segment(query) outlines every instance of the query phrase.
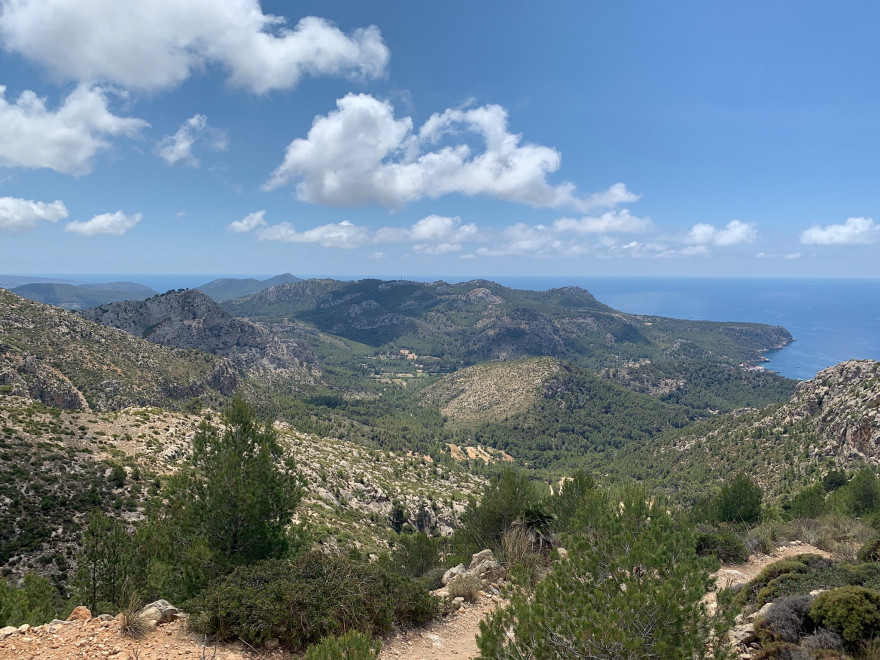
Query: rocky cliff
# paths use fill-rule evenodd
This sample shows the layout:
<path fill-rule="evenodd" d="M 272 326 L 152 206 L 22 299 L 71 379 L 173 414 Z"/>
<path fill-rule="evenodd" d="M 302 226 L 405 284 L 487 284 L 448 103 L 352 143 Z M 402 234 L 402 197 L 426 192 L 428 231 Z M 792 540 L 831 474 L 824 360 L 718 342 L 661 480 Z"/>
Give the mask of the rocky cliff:
<path fill-rule="evenodd" d="M 73 313 L 48 305 L 29 301 L 0 288 L 0 393 L 25 396 L 57 408 L 92 408 L 98 410 L 114 409 L 134 405 L 171 405 L 177 400 L 201 397 L 207 400 L 232 393 L 238 383 L 238 376 L 225 358 L 159 346 L 115 329 L 95 324 Z"/>
<path fill-rule="evenodd" d="M 199 289 L 166 293 L 143 301 L 127 301 L 107 304 L 81 311 L 81 316 L 97 323 L 113 327 L 158 344 L 202 351 L 228 358 L 237 368 L 248 371 L 257 370 L 294 372 L 304 374 L 317 363 L 314 355 L 304 342 L 281 341 L 261 325 L 233 317 Z"/>

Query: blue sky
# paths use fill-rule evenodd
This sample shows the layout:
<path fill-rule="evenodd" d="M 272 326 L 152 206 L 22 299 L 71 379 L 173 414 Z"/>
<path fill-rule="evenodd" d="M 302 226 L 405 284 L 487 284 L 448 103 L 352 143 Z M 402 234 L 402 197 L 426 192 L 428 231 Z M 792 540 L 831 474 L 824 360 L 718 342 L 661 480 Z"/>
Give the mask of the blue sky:
<path fill-rule="evenodd" d="M 880 6 L 870 2 L 504 2 L 262 2 L 251 0 L 0 0 L 0 236 L 0 273 L 276 273 L 393 276 L 484 276 L 503 275 L 880 276 L 878 191 Z"/>

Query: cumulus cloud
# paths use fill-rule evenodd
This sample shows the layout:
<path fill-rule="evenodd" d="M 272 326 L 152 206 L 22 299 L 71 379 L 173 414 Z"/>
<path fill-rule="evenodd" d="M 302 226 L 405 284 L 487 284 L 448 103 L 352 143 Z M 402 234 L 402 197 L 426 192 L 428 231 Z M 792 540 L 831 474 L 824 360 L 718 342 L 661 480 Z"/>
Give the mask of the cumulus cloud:
<path fill-rule="evenodd" d="M 500 236 L 500 240 L 494 241 L 492 245 L 478 248 L 475 253 L 478 256 L 494 257 L 509 256 L 535 256 L 539 257 L 570 256 L 583 253 L 585 249 L 579 245 L 563 242 L 551 228 L 543 225 L 529 225 L 525 223 L 516 223 L 503 229 Z"/>
<path fill-rule="evenodd" d="M 464 243 L 479 241 L 480 235 L 477 225 L 472 223 L 463 224 L 460 217 L 450 217 L 431 215 L 417 221 L 409 228 L 385 227 L 378 229 L 374 238 L 375 243 L 391 243 L 405 241 L 415 242 L 414 250 L 429 254 L 442 254 L 461 250 Z"/>
<path fill-rule="evenodd" d="M 108 108 L 107 92 L 99 87 L 79 86 L 66 98 L 60 107 L 53 111 L 48 109 L 44 100 L 31 91 L 25 91 L 11 104 L 5 97 L 6 87 L 0 84 L 0 165 L 23 168 L 48 168 L 62 173 L 80 175 L 90 173 L 95 154 L 110 147 L 109 137 L 134 135 L 149 124 L 140 119 L 116 116 Z"/>
<path fill-rule="evenodd" d="M 261 210 L 249 214 L 240 220 L 231 222 L 227 228 L 230 231 L 236 233 L 245 233 L 250 232 L 259 227 L 266 226 L 265 217 L 266 210 Z"/>
<path fill-rule="evenodd" d="M 34 229 L 40 220 L 53 223 L 68 216 L 68 211 L 64 203 L 59 200 L 50 203 L 40 202 L 6 196 L 8 197 L 0 197 L 0 232 L 18 233 Z"/>
<path fill-rule="evenodd" d="M 705 223 L 700 223 L 693 225 L 686 238 L 687 242 L 698 245 L 731 246 L 754 242 L 758 236 L 755 223 L 745 223 L 739 220 L 732 220 L 723 228 L 719 228 L 713 225 Z"/>
<path fill-rule="evenodd" d="M 87 221 L 78 221 L 67 223 L 65 230 L 87 236 L 103 234 L 121 236 L 138 224 L 142 218 L 142 214 L 138 213 L 127 215 L 120 211 L 100 214 Z"/>
<path fill-rule="evenodd" d="M 800 240 L 801 244 L 814 245 L 853 245 L 874 243 L 880 240 L 880 227 L 872 218 L 858 217 L 850 217 L 842 224 L 833 224 L 822 226 L 815 224 L 802 233 Z"/>
<path fill-rule="evenodd" d="M 300 232 L 296 230 L 292 224 L 285 222 L 262 229 L 257 233 L 258 239 L 262 241 L 266 240 L 297 243 L 316 243 L 324 247 L 333 248 L 351 249 L 363 246 L 371 242 L 370 233 L 365 227 L 356 226 L 348 220 L 337 223 L 330 223 Z"/>
<path fill-rule="evenodd" d="M 283 18 L 262 13 L 258 0 L 39 0 L 0 0 L 0 39 L 5 49 L 40 63 L 61 80 L 109 82 L 131 88 L 154 90 L 177 86 L 194 72 L 203 70 L 209 65 L 218 65 L 228 72 L 230 84 L 259 93 L 295 87 L 303 75 L 345 75 L 370 79 L 383 75 L 391 55 L 377 27 L 359 28 L 347 35 L 331 23 L 318 17 L 304 17 L 291 30 Z"/>
<path fill-rule="evenodd" d="M 632 215 L 628 209 L 623 209 L 606 212 L 600 216 L 592 217 L 584 217 L 579 219 L 563 218 L 557 220 L 552 224 L 555 230 L 561 232 L 571 232 L 579 234 L 620 233 L 635 233 L 648 231 L 653 227 L 650 218 L 640 218 Z"/>
<path fill-rule="evenodd" d="M 208 125 L 206 115 L 196 114 L 181 125 L 175 134 L 166 136 L 159 141 L 156 147 L 156 154 L 170 165 L 184 164 L 193 167 L 198 167 L 200 161 L 191 153 L 196 142 L 202 143 L 212 150 L 219 151 L 225 150 L 228 146 L 228 139 L 224 132 Z"/>
<path fill-rule="evenodd" d="M 551 184 L 547 178 L 561 166 L 561 154 L 553 148 L 522 142 L 522 136 L 508 132 L 507 110 L 496 104 L 467 109 L 450 109 L 432 116 L 416 131 L 411 117 L 395 118 L 392 104 L 365 94 L 350 94 L 337 100 L 337 110 L 315 118 L 306 138 L 294 139 L 287 148 L 283 162 L 272 174 L 264 188 L 271 190 L 288 184 L 295 185 L 297 199 L 333 206 L 353 206 L 375 203 L 397 209 L 408 202 L 455 193 L 471 196 L 484 195 L 507 201 L 548 208 L 571 208 L 580 212 L 637 200 L 638 196 L 628 191 L 623 184 L 616 184 L 606 191 L 585 197 L 579 196 L 573 183 Z M 481 140 L 483 149 L 475 153 L 466 138 Z"/>

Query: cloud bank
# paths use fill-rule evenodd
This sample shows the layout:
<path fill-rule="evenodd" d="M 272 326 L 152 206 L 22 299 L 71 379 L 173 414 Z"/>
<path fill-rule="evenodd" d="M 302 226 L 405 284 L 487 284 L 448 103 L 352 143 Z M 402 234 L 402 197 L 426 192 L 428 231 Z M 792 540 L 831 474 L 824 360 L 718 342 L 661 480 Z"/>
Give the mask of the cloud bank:
<path fill-rule="evenodd" d="M 620 183 L 603 192 L 584 197 L 578 195 L 573 183 L 551 184 L 547 178 L 561 166 L 561 155 L 554 148 L 522 142 L 522 136 L 508 132 L 507 111 L 497 104 L 467 109 L 450 109 L 432 116 L 416 131 L 411 117 L 395 118 L 392 104 L 365 94 L 350 94 L 337 100 L 337 110 L 315 118 L 306 138 L 295 139 L 288 146 L 283 161 L 265 184 L 265 189 L 272 190 L 289 184 L 295 186 L 297 199 L 311 203 L 343 207 L 377 204 L 395 209 L 418 200 L 456 193 L 468 196 L 483 195 L 507 201 L 545 208 L 570 208 L 580 212 L 635 201 L 639 198 Z M 474 151 L 467 140 L 481 142 L 482 150 Z M 453 142 L 441 146 L 444 140 Z"/>
<path fill-rule="evenodd" d="M 376 26 L 357 29 L 347 35 L 327 20 L 305 16 L 291 30 L 283 18 L 262 13 L 258 0 L 0 0 L 0 35 L 4 48 L 41 64 L 61 80 L 109 82 L 133 89 L 156 90 L 177 86 L 195 72 L 217 64 L 228 72 L 229 84 L 258 93 L 293 88 L 304 75 L 344 75 L 367 78 L 383 75 L 391 55 Z"/>
<path fill-rule="evenodd" d="M 40 202 L 6 196 L 8 197 L 0 197 L 0 232 L 19 233 L 34 229 L 40 221 L 54 223 L 68 216 L 68 211 L 64 203 L 59 200 L 50 203 Z"/>
<path fill-rule="evenodd" d="M 116 116 L 108 108 L 107 92 L 101 88 L 80 86 L 68 95 L 60 107 L 53 111 L 48 109 L 44 100 L 31 91 L 25 91 L 11 104 L 5 97 L 6 87 L 0 84 L 0 165 L 21 168 L 47 168 L 66 174 L 81 175 L 91 172 L 94 157 L 99 152 L 110 148 L 109 136 L 133 136 L 149 124 L 141 119 Z"/>

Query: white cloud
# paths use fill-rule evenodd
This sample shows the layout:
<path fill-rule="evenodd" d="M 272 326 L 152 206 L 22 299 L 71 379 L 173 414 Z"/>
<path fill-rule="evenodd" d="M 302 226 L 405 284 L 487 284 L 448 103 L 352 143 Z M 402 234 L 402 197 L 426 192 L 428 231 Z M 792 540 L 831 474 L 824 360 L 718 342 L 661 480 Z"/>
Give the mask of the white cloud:
<path fill-rule="evenodd" d="M 230 231 L 236 233 L 245 233 L 250 232 L 259 227 L 266 226 L 265 217 L 266 210 L 261 210 L 249 214 L 241 220 L 231 222 L 227 228 Z"/>
<path fill-rule="evenodd" d="M 376 26 L 357 29 L 347 35 L 325 19 L 305 16 L 290 30 L 282 17 L 264 14 L 256 0 L 0 0 L 0 39 L 5 49 L 40 63 L 61 80 L 105 81 L 131 88 L 154 90 L 177 86 L 194 72 L 215 64 L 228 71 L 230 84 L 259 93 L 294 87 L 304 75 L 346 75 L 371 79 L 383 75 L 391 55 Z"/>
<path fill-rule="evenodd" d="M 91 172 L 93 158 L 97 153 L 110 147 L 109 136 L 132 136 L 149 124 L 140 119 L 116 116 L 108 109 L 106 91 L 98 87 L 78 86 L 55 112 L 47 109 L 46 102 L 31 91 L 24 91 L 13 104 L 5 99 L 6 86 L 0 85 L 0 166 L 26 168 L 49 168 L 62 173 L 81 175 Z"/>
<path fill-rule="evenodd" d="M 59 200 L 50 203 L 40 202 L 6 196 L 8 197 L 0 197 L 0 232 L 18 233 L 34 229 L 39 221 L 44 221 L 53 223 L 68 216 L 68 211 L 64 203 Z"/>
<path fill-rule="evenodd" d="M 543 225 L 529 225 L 525 223 L 517 223 L 505 228 L 501 233 L 500 240 L 494 241 L 492 246 L 478 248 L 475 254 L 479 256 L 497 257 L 502 256 L 536 256 L 540 257 L 563 256 L 570 256 L 583 252 L 582 248 L 568 244 L 559 239 L 551 229 Z"/>
<path fill-rule="evenodd" d="M 732 220 L 723 228 L 719 228 L 713 225 L 705 223 L 699 223 L 693 226 L 687 236 L 686 241 L 693 244 L 700 245 L 731 246 L 754 242 L 758 236 L 755 223 L 745 223 L 739 220 Z"/>
<path fill-rule="evenodd" d="M 874 243 L 880 240 L 880 227 L 872 218 L 858 217 L 850 217 L 842 224 L 833 224 L 822 226 L 815 224 L 801 234 L 800 243 L 810 245 L 853 245 Z"/>
<path fill-rule="evenodd" d="M 472 223 L 462 224 L 460 217 L 450 217 L 431 215 L 421 219 L 408 228 L 398 227 L 382 227 L 375 233 L 374 242 L 379 243 L 390 243 L 408 241 L 416 243 L 414 250 L 429 254 L 442 254 L 461 250 L 464 243 L 480 240 L 480 234 L 477 225 Z"/>
<path fill-rule="evenodd" d="M 103 234 L 121 236 L 139 223 L 142 218 L 142 214 L 125 215 L 121 210 L 116 212 L 100 214 L 87 221 L 77 221 L 68 223 L 65 228 L 68 231 L 88 236 Z"/>
<path fill-rule="evenodd" d="M 369 232 L 366 228 L 357 226 L 347 220 L 342 222 L 323 225 L 301 232 L 296 231 L 293 225 L 287 222 L 267 227 L 259 231 L 257 235 L 259 240 L 263 241 L 268 240 L 296 243 L 317 243 L 324 247 L 350 249 L 360 247 L 371 242 Z"/>
<path fill-rule="evenodd" d="M 198 168 L 199 162 L 192 152 L 193 147 L 197 141 L 216 151 L 224 151 L 228 146 L 228 139 L 224 132 L 208 125 L 206 115 L 196 114 L 184 122 L 174 135 L 165 136 L 156 146 L 156 153 L 170 165 L 182 164 Z"/>
<path fill-rule="evenodd" d="M 289 184 L 295 185 L 297 198 L 304 201 L 335 206 L 353 206 L 375 203 L 397 209 L 408 202 L 455 193 L 471 196 L 484 195 L 508 201 L 549 208 L 571 208 L 580 212 L 637 200 L 638 196 L 629 192 L 623 184 L 616 184 L 606 191 L 586 197 L 578 197 L 573 183 L 551 184 L 546 178 L 560 168 L 561 156 L 554 148 L 522 142 L 521 136 L 508 131 L 506 110 L 496 104 L 463 110 L 451 109 L 432 116 L 416 131 L 411 117 L 395 118 L 392 104 L 364 94 L 350 94 L 337 100 L 337 110 L 315 118 L 306 138 L 297 138 L 288 145 L 283 162 L 272 174 L 264 187 L 271 190 Z M 465 140 L 441 146 L 442 141 L 463 134 L 479 137 L 485 148 L 475 154 Z"/>
<path fill-rule="evenodd" d="M 650 218 L 639 218 L 632 215 L 628 209 L 609 211 L 597 217 L 584 217 L 579 219 L 563 218 L 556 220 L 553 224 L 553 228 L 560 232 L 570 232 L 582 234 L 620 232 L 621 233 L 634 233 L 647 231 L 653 227 Z"/>

